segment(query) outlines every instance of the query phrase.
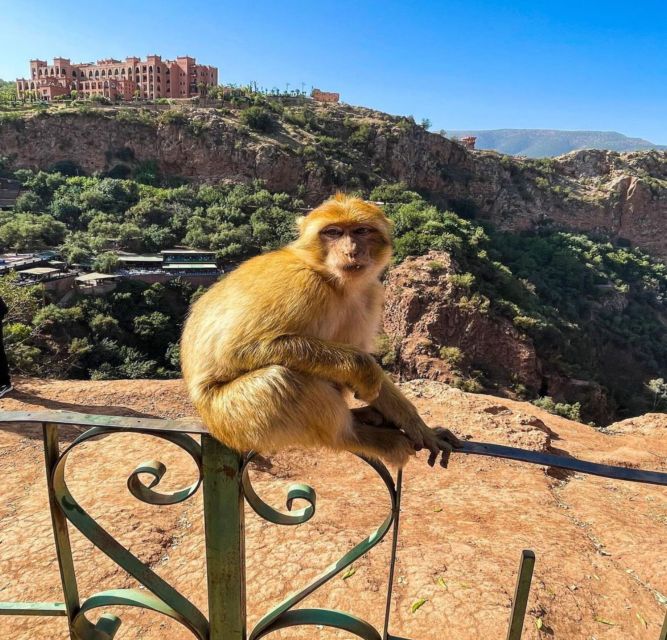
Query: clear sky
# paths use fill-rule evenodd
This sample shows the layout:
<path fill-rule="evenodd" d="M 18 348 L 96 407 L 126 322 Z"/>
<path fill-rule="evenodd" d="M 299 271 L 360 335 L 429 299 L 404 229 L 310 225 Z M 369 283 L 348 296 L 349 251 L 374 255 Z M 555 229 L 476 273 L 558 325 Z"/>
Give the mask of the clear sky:
<path fill-rule="evenodd" d="M 221 83 L 244 84 L 252 80 L 265 87 L 300 87 L 339 91 L 344 102 L 432 120 L 433 129 L 539 128 L 613 130 L 667 145 L 667 1 L 639 0 L 504 0 L 453 0 L 408 2 L 357 0 L 322 1 L 260 0 L 256 2 L 148 0 L 90 0 L 86 1 L 0 0 L 0 79 L 27 75 L 29 59 L 62 56 L 78 61 L 156 53 L 168 58 L 187 54 L 219 67 Z"/>

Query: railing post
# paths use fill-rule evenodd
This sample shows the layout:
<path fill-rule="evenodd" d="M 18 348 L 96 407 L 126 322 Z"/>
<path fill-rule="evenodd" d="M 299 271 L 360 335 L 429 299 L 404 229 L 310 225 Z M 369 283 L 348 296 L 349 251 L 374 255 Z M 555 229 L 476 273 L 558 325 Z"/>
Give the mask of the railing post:
<path fill-rule="evenodd" d="M 53 483 L 53 472 L 58 461 L 59 457 L 58 424 L 43 423 L 43 435 L 45 456 L 46 476 L 49 504 L 57 556 L 68 622 L 70 638 L 76 640 L 72 624 L 75 616 L 78 612 L 80 604 L 69 535 L 68 531 L 67 520 L 56 499 Z"/>
<path fill-rule="evenodd" d="M 393 525 L 389 572 L 387 590 L 387 595 L 382 640 L 390 640 L 389 629 L 391 610 L 391 599 L 393 592 L 394 577 L 398 543 L 402 485 L 402 469 L 398 469 L 395 487 L 396 493 L 394 511 L 394 520 Z"/>
<path fill-rule="evenodd" d="M 523 550 L 521 556 L 519 568 L 519 574 L 517 580 L 510 618 L 510 626 L 508 631 L 507 640 L 520 640 L 522 633 L 526 610 L 531 584 L 535 559 L 535 555 L 533 551 L 529 550 Z"/>
<path fill-rule="evenodd" d="M 210 633 L 209 640 L 246 640 L 244 517 L 244 504 L 241 481 L 242 458 L 210 436 L 202 434 L 202 453 L 205 532 Z"/>

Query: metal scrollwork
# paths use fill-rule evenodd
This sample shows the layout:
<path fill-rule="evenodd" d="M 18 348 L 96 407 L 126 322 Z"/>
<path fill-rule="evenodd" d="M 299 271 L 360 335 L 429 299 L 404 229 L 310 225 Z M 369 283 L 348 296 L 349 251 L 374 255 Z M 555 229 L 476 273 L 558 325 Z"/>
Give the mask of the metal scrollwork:
<path fill-rule="evenodd" d="M 395 483 L 390 473 L 382 463 L 361 456 L 357 456 L 374 469 L 386 486 L 390 498 L 391 510 L 379 527 L 334 563 L 327 568 L 307 586 L 291 595 L 261 619 L 249 635 L 249 640 L 257 640 L 277 630 L 292 626 L 317 625 L 344 630 L 364 640 L 381 640 L 382 636 L 374 627 L 367 622 L 348 613 L 323 609 L 293 609 L 297 604 L 364 555 L 383 539 L 397 519 L 399 506 L 400 479 Z M 261 517 L 275 524 L 284 525 L 300 524 L 309 520 L 315 514 L 315 490 L 307 485 L 294 485 L 289 489 L 286 502 L 288 511 L 291 511 L 293 501 L 300 498 L 309 502 L 308 506 L 296 512 L 287 514 L 278 511 L 261 500 L 253 488 L 249 476 L 249 466 L 256 454 L 251 453 L 247 457 L 242 469 L 242 485 L 246 499 L 254 511 Z M 396 552 L 393 547 L 392 555 Z"/>
<path fill-rule="evenodd" d="M 113 637 L 120 622 L 115 616 L 103 616 L 94 626 L 86 617 L 87 612 L 101 607 L 132 606 L 147 609 L 169 616 L 190 630 L 200 640 L 208 638 L 208 623 L 204 615 L 187 599 L 118 542 L 102 527 L 76 502 L 65 481 L 65 469 L 68 456 L 76 446 L 97 436 L 118 433 L 118 430 L 101 427 L 93 427 L 77 438 L 63 451 L 52 473 L 52 481 L 56 498 L 67 518 L 83 535 L 121 567 L 146 587 L 149 593 L 131 589 L 112 590 L 96 594 L 85 600 L 77 612 L 72 624 L 78 635 L 86 640 L 107 640 Z M 172 443 L 186 451 L 196 463 L 199 477 L 191 486 L 171 493 L 160 493 L 152 489 L 158 485 L 166 470 L 165 465 L 158 461 L 141 464 L 128 478 L 128 489 L 138 499 L 150 504 L 161 505 L 178 503 L 192 496 L 200 486 L 202 462 L 200 445 L 190 436 L 182 433 L 149 432 L 150 434 Z M 140 473 L 154 476 L 148 486 L 140 478 Z"/>

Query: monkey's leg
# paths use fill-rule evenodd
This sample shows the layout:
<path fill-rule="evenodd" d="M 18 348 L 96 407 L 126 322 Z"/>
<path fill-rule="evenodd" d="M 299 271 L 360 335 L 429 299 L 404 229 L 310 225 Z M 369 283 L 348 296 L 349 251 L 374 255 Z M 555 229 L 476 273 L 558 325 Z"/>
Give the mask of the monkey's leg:
<path fill-rule="evenodd" d="M 205 423 L 213 435 L 227 445 L 241 452 L 253 449 L 263 453 L 268 453 L 292 446 L 318 447 L 323 446 L 335 449 L 345 449 L 344 434 L 351 431 L 352 415 L 339 390 L 331 383 L 325 380 L 294 371 L 282 366 L 271 366 L 253 371 L 227 383 L 208 383 L 195 403 Z"/>
<path fill-rule="evenodd" d="M 401 431 L 395 428 L 372 425 L 360 421 L 353 413 L 352 431 L 346 433 L 344 443 L 346 448 L 356 453 L 361 453 L 373 457 L 378 458 L 402 468 L 415 453 L 414 445 Z"/>
<path fill-rule="evenodd" d="M 359 399 L 369 401 L 377 397 L 384 375 L 380 367 L 371 355 L 347 344 L 331 342 L 312 337 L 293 335 L 283 335 L 271 340 L 254 342 L 239 348 L 233 355 L 235 369 L 251 371 L 270 366 L 283 366 L 292 371 L 323 379 L 351 388 Z"/>

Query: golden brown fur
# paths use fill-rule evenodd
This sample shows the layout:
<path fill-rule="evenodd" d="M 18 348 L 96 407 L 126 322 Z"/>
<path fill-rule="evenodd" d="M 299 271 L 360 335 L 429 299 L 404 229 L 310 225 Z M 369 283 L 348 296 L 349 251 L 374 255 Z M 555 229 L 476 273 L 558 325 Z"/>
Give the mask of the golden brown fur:
<path fill-rule="evenodd" d="M 299 221 L 300 237 L 288 247 L 250 259 L 207 291 L 193 306 L 183 332 L 181 347 L 182 370 L 190 396 L 212 434 L 237 451 L 257 450 L 267 452 L 295 445 L 347 449 L 403 465 L 416 448 L 428 446 L 434 453 L 445 448 L 369 354 L 382 317 L 383 292 L 379 277 L 391 257 L 390 222 L 376 205 L 338 194 Z M 347 388 L 374 408 L 350 412 L 344 397 Z"/>

